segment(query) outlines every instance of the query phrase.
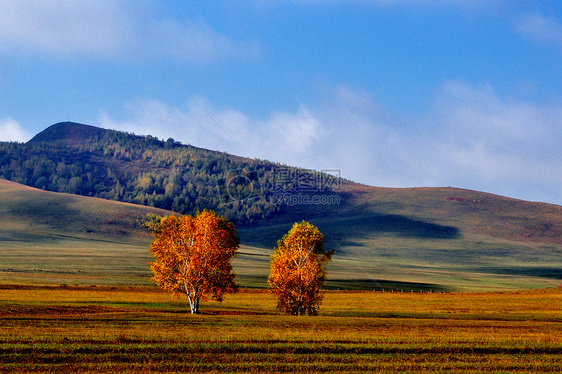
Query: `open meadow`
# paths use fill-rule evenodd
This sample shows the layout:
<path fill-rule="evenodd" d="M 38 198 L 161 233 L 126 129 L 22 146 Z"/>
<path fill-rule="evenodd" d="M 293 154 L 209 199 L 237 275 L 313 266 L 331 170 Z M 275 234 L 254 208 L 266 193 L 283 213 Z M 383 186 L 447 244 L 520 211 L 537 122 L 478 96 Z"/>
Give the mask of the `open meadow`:
<path fill-rule="evenodd" d="M 237 283 L 247 288 L 266 288 L 270 257 L 277 241 L 297 222 L 305 218 L 320 229 L 326 239 L 326 248 L 335 250 L 333 260 L 328 266 L 327 289 L 378 290 L 497 291 L 558 287 L 562 278 L 562 207 L 524 202 L 466 190 L 452 189 L 386 189 L 363 187 L 351 184 L 347 189 L 365 188 L 347 199 L 345 204 L 329 207 L 299 206 L 287 216 L 263 223 L 238 228 L 242 246 L 233 262 Z M 150 286 L 152 274 L 147 263 L 155 258 L 148 252 L 152 236 L 137 224 L 149 213 L 165 215 L 172 213 L 158 209 L 89 197 L 43 191 L 0 179 L 0 284 L 46 284 Z"/>
<path fill-rule="evenodd" d="M 156 209 L 86 197 L 47 192 L 0 180 L 0 260 L 0 373 L 282 372 L 401 373 L 405 372 L 510 373 L 562 372 L 562 319 L 561 256 L 559 207 L 519 202 L 457 189 L 403 190 L 374 189 L 358 195 L 338 213 L 312 215 L 310 220 L 326 235 L 328 249 L 335 249 L 334 260 L 328 267 L 327 293 L 318 317 L 291 317 L 277 312 L 275 297 L 265 291 L 270 259 L 276 240 L 289 230 L 295 220 L 271 222 L 240 228 L 241 246 L 233 265 L 241 292 L 226 297 L 224 303 L 202 302 L 200 315 L 190 315 L 187 299 L 175 300 L 152 284 L 148 262 L 154 259 L 148 250 L 152 236 L 137 225 L 147 213 L 168 214 Z"/>
<path fill-rule="evenodd" d="M 262 290 L 245 290 L 227 297 L 223 303 L 209 301 L 202 303 L 200 315 L 190 315 L 187 299 L 175 299 L 154 287 L 22 286 L 3 285 L 0 289 L 0 373 L 44 373 L 243 372 L 365 372 L 396 373 L 400 372 L 517 373 L 562 372 L 562 288 L 525 291 L 489 293 L 458 293 L 343 291 L 328 291 L 318 317 L 281 315 L 275 310 L 276 298 Z"/>

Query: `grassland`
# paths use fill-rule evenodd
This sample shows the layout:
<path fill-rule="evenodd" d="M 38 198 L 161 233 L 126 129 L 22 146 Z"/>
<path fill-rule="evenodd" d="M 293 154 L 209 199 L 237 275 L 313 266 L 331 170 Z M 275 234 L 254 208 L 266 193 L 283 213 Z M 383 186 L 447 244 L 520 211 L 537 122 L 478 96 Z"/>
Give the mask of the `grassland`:
<path fill-rule="evenodd" d="M 337 250 L 329 267 L 327 287 L 331 289 L 474 291 L 508 290 L 556 287 L 562 283 L 562 234 L 558 235 L 562 219 L 557 206 L 516 201 L 491 195 L 456 189 L 381 189 L 363 186 L 359 192 L 347 191 L 351 195 L 339 206 L 301 206 L 289 215 L 257 225 L 238 228 L 242 244 L 234 265 L 238 283 L 243 287 L 264 288 L 269 270 L 269 257 L 276 243 L 295 221 L 306 219 L 318 226 L 325 235 L 327 248 Z M 0 284 L 150 285 L 150 271 L 147 264 L 152 259 L 148 249 L 152 237 L 136 225 L 137 221 L 149 212 L 165 214 L 169 212 L 141 206 L 66 194 L 46 192 L 0 179 Z"/>
<path fill-rule="evenodd" d="M 342 193 L 349 193 L 340 206 L 300 206 L 293 212 L 294 222 L 305 217 L 325 234 L 326 246 L 337 251 L 329 268 L 329 287 L 336 289 L 368 289 L 476 291 L 508 290 L 555 287 L 562 283 L 562 206 L 529 202 L 473 191 L 455 188 L 420 188 L 402 189 L 380 188 L 344 183 Z M 239 229 L 244 244 L 257 248 L 272 248 L 278 239 L 290 229 L 290 223 L 274 222 Z"/>
<path fill-rule="evenodd" d="M 162 210 L 117 202 L 59 193 L 47 192 L 0 179 L 0 283 L 49 283 L 124 284 L 133 283 L 139 280 L 139 272 L 146 279 L 147 250 L 151 237 L 149 233 L 139 228 L 137 222 L 148 213 L 167 213 Z"/>
<path fill-rule="evenodd" d="M 185 300 L 171 299 L 169 295 L 150 287 L 71 287 L 5 286 L 0 289 L 0 373 L 57 373 L 64 372 L 131 373 L 154 372 L 344 372 L 351 373 L 368 372 L 529 373 L 560 372 L 562 368 L 562 289 L 496 293 L 450 293 L 328 292 L 318 317 L 296 317 L 276 313 L 274 297 L 264 291 L 248 290 L 227 297 L 223 303 L 203 302 L 201 315 L 190 315 Z"/>
<path fill-rule="evenodd" d="M 451 188 L 388 189 L 363 186 L 346 182 L 338 193 L 341 205 L 303 205 L 285 209 L 278 217 L 238 229 L 243 244 L 233 264 L 242 292 L 228 297 L 224 303 L 204 302 L 201 315 L 189 315 L 186 300 L 177 300 L 151 286 L 148 264 L 152 259 L 148 249 L 152 236 L 138 227 L 137 221 L 148 213 L 170 213 L 146 207 L 79 196 L 46 192 L 0 179 L 0 373 L 24 373 L 261 372 L 408 372 L 511 373 L 562 372 L 562 207 L 516 200 L 474 191 Z M 264 291 L 272 248 L 293 223 L 305 219 L 316 225 L 326 235 L 326 246 L 336 251 L 328 270 L 327 295 L 318 317 L 291 317 L 276 312 L 274 297 Z"/>

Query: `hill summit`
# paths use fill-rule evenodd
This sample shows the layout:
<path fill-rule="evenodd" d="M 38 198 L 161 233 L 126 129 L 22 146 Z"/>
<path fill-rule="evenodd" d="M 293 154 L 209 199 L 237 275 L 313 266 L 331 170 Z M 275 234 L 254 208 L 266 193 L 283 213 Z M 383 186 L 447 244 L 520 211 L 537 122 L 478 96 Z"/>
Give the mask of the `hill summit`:
<path fill-rule="evenodd" d="M 102 137 L 107 130 L 97 127 L 89 125 L 72 122 L 60 122 L 50 126 L 32 138 L 28 143 L 33 144 L 41 142 L 49 143 L 64 142 L 70 145 L 77 145 L 89 139 Z"/>

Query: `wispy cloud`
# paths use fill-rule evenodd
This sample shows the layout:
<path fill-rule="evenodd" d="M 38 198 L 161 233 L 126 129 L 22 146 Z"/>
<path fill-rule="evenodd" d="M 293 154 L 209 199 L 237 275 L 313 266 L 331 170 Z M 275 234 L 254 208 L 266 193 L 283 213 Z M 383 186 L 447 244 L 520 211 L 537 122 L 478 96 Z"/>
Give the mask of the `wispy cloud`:
<path fill-rule="evenodd" d="M 207 148 L 314 169 L 340 169 L 345 178 L 373 185 L 402 187 L 413 186 L 445 186 L 450 185 L 531 199 L 540 199 L 548 194 L 536 186 L 562 190 L 562 166 L 559 161 L 562 157 L 560 146 L 562 142 L 562 105 L 542 106 L 501 97 L 489 85 L 473 86 L 456 80 L 444 83 L 431 108 L 425 113 L 408 117 L 389 111 L 375 101 L 363 107 L 333 139 L 325 141 L 338 123 L 338 117 L 344 117 L 356 108 L 366 94 L 342 86 L 333 90 L 331 100 L 311 106 L 301 106 L 293 112 L 276 112 L 263 119 L 253 119 L 238 111 L 216 107 L 202 98 L 197 98 L 226 130 L 235 134 L 241 143 L 236 145 L 220 131 L 198 107 L 191 103 L 182 108 L 174 108 L 154 100 L 134 103 L 131 108 L 132 119 L 128 122 L 115 121 L 105 114 L 100 121 L 102 126 L 158 136 L 162 138 L 172 137 L 183 142 Z M 562 203 L 562 193 L 558 193 L 559 200 L 555 203 Z"/>
<path fill-rule="evenodd" d="M 23 129 L 17 121 L 12 118 L 8 117 L 0 120 L 0 141 L 10 141 L 25 142 L 29 140 L 32 136 L 29 132 Z"/>
<path fill-rule="evenodd" d="M 197 102 L 206 109 L 206 113 L 194 102 L 188 101 L 185 106 L 177 108 L 153 99 L 135 101 L 129 105 L 130 120 L 126 121 L 115 120 L 105 112 L 100 115 L 99 125 L 105 128 L 121 130 L 138 134 L 151 135 L 164 139 L 171 137 L 184 143 L 215 150 L 225 151 L 242 156 L 254 157 L 295 164 L 300 157 L 308 156 L 319 141 L 319 134 L 322 130 L 318 121 L 306 107 L 302 107 L 294 113 L 281 112 L 273 113 L 266 119 L 252 120 L 244 114 L 233 109 L 217 108 L 205 99 L 198 97 Z M 237 141 L 233 141 L 227 134 L 234 134 Z M 217 127 L 214 121 L 219 123 L 226 133 Z M 213 119 L 206 114 L 210 113 Z"/>
<path fill-rule="evenodd" d="M 181 23 L 172 19 L 154 21 L 151 27 L 139 40 L 143 43 L 148 42 L 152 49 L 151 54 L 167 57 L 176 60 L 184 60 L 196 62 L 219 61 L 230 59 L 245 60 L 254 58 L 260 54 L 260 46 L 255 42 L 235 41 L 213 30 L 209 25 L 202 21 Z"/>
<path fill-rule="evenodd" d="M 530 13 L 521 17 L 516 24 L 516 30 L 519 34 L 536 42 L 557 44 L 562 46 L 562 25 L 559 20 L 554 17 L 547 17 L 540 13 Z"/>
<path fill-rule="evenodd" d="M 30 0 L 7 0 L 0 3 L 0 44 L 3 50 L 12 49 L 29 53 L 46 53 L 52 55 L 73 56 L 71 55 L 105 56 L 115 53 L 131 42 L 131 17 L 126 14 L 123 3 L 104 0 L 93 2 L 80 2 L 69 0 L 38 2 Z"/>
<path fill-rule="evenodd" d="M 155 18 L 150 10 L 143 8 L 142 2 L 101 0 L 93 2 L 68 0 L 38 2 L 31 0 L 5 0 L 0 3 L 0 54 L 13 51 L 28 54 L 43 54 L 59 58 L 76 58 L 89 57 L 113 60 L 124 59 L 167 59 L 192 62 L 218 61 L 232 58 L 243 59 L 254 56 L 259 52 L 259 48 L 255 42 L 235 41 L 217 32 L 202 20 L 177 20 L 169 18 Z"/>
<path fill-rule="evenodd" d="M 562 107 L 560 103 L 548 105 L 538 105 L 524 101 L 502 98 L 489 86 L 475 87 L 458 82 L 448 82 L 443 88 L 441 95 L 437 101 L 433 116 L 439 125 L 436 129 L 436 137 L 441 143 L 438 156 L 442 163 L 446 160 L 451 164 L 447 171 L 451 177 L 468 186 L 471 178 L 481 184 L 501 186 L 504 191 L 518 184 L 529 193 L 532 185 L 545 183 L 562 187 L 562 166 L 558 161 L 562 155 L 560 147 L 562 143 Z"/>

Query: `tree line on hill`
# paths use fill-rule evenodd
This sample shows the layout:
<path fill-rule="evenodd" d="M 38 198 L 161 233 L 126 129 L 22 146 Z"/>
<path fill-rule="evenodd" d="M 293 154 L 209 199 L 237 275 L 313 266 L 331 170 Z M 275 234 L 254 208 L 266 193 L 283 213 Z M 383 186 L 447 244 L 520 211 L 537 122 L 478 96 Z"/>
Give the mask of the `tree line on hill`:
<path fill-rule="evenodd" d="M 281 210 L 284 203 L 272 197 L 279 188 L 279 175 L 287 176 L 289 169 L 292 174 L 296 170 L 306 179 L 316 179 L 320 173 L 288 168 L 282 165 L 255 159 L 248 159 L 182 144 L 171 139 L 164 141 L 151 136 L 139 136 L 123 132 L 102 129 L 96 134 L 82 139 L 71 141 L 62 136 L 40 141 L 33 140 L 27 143 L 0 142 L 0 178 L 49 191 L 62 192 L 132 203 L 166 209 L 182 214 L 194 214 L 205 209 L 211 209 L 237 224 L 247 224 L 270 217 Z M 285 178 L 284 183 L 294 184 L 281 186 L 288 192 L 295 192 L 294 180 Z"/>

